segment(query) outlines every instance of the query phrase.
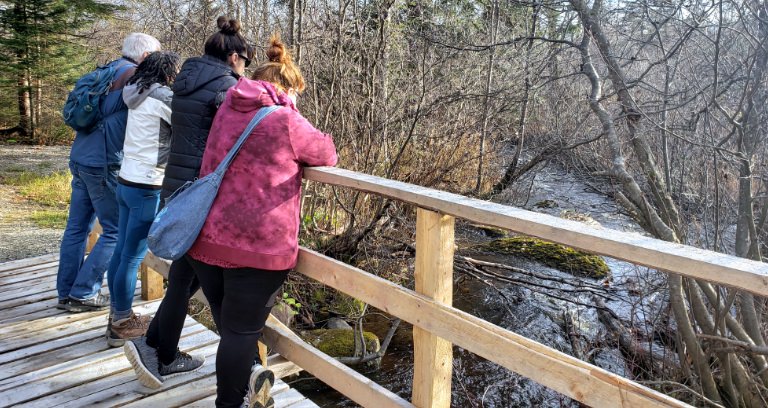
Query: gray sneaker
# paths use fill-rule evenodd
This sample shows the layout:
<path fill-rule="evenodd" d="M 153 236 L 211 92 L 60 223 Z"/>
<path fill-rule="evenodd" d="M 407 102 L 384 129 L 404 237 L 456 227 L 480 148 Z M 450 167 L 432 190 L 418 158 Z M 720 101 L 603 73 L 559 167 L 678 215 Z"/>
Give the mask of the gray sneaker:
<path fill-rule="evenodd" d="M 73 313 L 86 312 L 100 310 L 104 309 L 110 306 L 110 298 L 109 294 L 103 294 L 100 292 L 88 299 L 79 299 L 69 296 L 69 302 L 65 306 L 68 311 Z"/>
<path fill-rule="evenodd" d="M 163 382 L 163 378 L 160 374 L 159 369 L 159 362 L 156 349 L 146 344 L 146 337 L 141 337 L 136 339 L 126 340 L 124 347 L 124 353 L 131 364 L 140 383 L 149 388 L 156 389 L 161 387 Z"/>
<path fill-rule="evenodd" d="M 255 364 L 252 370 L 249 381 L 249 387 L 243 403 L 243 407 L 248 408 L 274 408 L 274 400 L 270 395 L 270 391 L 275 381 L 275 377 L 273 372 L 263 367 L 259 364 Z"/>
<path fill-rule="evenodd" d="M 167 364 L 160 363 L 159 370 L 160 375 L 165 379 L 179 375 L 195 371 L 202 367 L 205 361 L 204 356 L 193 356 L 179 350 L 177 350 L 175 358 L 171 363 Z"/>

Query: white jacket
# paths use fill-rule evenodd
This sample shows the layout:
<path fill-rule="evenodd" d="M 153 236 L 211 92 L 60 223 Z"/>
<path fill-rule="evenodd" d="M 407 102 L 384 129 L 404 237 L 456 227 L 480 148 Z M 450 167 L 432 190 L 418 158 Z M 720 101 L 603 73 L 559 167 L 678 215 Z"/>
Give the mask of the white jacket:
<path fill-rule="evenodd" d="M 123 99 L 129 109 L 124 144 L 124 156 L 118 178 L 129 182 L 153 187 L 161 186 L 170 149 L 171 129 L 171 101 L 173 94 L 169 87 L 156 84 L 140 93 L 136 84 L 124 86 L 123 92 Z"/>

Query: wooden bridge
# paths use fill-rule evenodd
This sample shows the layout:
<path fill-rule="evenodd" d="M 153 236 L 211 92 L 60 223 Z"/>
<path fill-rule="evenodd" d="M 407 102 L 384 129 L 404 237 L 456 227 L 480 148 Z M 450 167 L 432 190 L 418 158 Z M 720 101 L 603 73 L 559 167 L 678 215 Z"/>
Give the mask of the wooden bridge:
<path fill-rule="evenodd" d="M 628 233 L 592 227 L 572 221 L 336 168 L 306 168 L 305 179 L 385 196 L 417 206 L 415 290 L 411 290 L 312 251 L 301 248 L 296 271 L 413 324 L 414 347 L 413 391 L 409 402 L 307 344 L 274 318 L 270 318 L 265 329 L 265 342 L 280 355 L 270 357 L 270 365 L 282 376 L 303 369 L 364 407 L 450 407 L 451 391 L 452 348 L 454 344 L 591 407 L 683 407 L 687 404 L 451 307 L 453 288 L 454 217 L 501 228 L 664 271 L 732 287 L 764 296 L 768 295 L 768 265 L 762 263 Z M 103 332 L 105 317 L 96 313 L 77 321 L 75 316 L 54 311 L 55 299 L 33 294 L 32 287 L 50 291 L 53 286 L 43 276 L 55 274 L 55 257 L 48 256 L 0 265 L 0 406 L 19 404 L 34 406 L 66 405 L 77 406 L 205 406 L 212 405 L 215 382 L 212 363 L 217 339 L 189 318 L 181 345 L 209 356 L 205 367 L 197 374 L 173 378 L 166 387 L 155 391 L 139 389 L 119 351 L 104 350 Z M 167 275 L 168 262 L 148 255 L 141 269 L 143 299 L 154 299 L 162 295 L 162 275 Z M 309 402 L 281 382 L 273 391 L 278 406 L 311 406 Z M 141 300 L 140 310 L 153 311 L 158 301 Z M 22 305 L 7 296 L 29 291 Z"/>

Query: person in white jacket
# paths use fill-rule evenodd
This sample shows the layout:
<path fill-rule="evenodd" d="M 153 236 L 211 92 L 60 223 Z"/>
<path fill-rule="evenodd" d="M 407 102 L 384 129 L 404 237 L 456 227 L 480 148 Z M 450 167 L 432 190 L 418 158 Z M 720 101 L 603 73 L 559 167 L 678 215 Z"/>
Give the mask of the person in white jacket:
<path fill-rule="evenodd" d="M 178 72 L 180 59 L 177 54 L 169 52 L 153 52 L 141 62 L 123 90 L 123 99 L 129 109 L 124 145 L 124 156 L 118 176 L 117 199 L 119 207 L 118 240 L 108 270 L 108 282 L 111 304 L 107 333 L 107 343 L 113 347 L 122 346 L 126 339 L 143 335 L 146 331 L 150 320 L 148 316 L 142 316 L 133 312 L 132 303 L 136 284 L 138 267 L 147 253 L 147 235 L 159 205 L 160 192 L 168 157 L 171 134 L 171 102 L 173 94 L 169 86 Z"/>

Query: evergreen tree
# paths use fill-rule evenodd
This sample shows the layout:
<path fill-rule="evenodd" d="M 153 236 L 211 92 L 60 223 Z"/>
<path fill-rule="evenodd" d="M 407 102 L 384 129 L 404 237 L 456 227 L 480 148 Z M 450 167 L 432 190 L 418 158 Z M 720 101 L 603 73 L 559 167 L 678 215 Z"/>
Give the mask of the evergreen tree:
<path fill-rule="evenodd" d="M 99 19 L 112 15 L 122 7 L 93 0 L 0 0 L 0 58 L 7 62 L 0 66 L 0 86 L 6 89 L 13 89 L 16 100 L 18 123 L 14 126 L 1 131 L 0 135 L 18 134 L 25 142 L 37 141 L 37 130 L 41 122 L 43 102 L 46 98 L 58 97 L 62 95 L 51 95 L 49 91 L 55 89 L 54 84 L 62 83 L 74 68 L 73 64 L 80 60 L 79 56 L 83 55 L 83 47 L 75 40 L 80 36 L 79 32 Z"/>

